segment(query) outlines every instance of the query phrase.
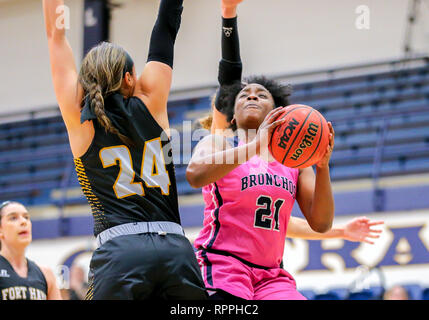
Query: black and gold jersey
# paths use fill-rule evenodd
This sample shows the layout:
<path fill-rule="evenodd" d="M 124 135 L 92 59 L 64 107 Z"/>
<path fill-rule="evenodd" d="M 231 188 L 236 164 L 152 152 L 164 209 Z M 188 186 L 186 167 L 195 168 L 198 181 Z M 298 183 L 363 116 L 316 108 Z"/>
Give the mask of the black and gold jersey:
<path fill-rule="evenodd" d="M 117 135 L 106 131 L 98 122 L 87 104 L 82 110 L 81 121 L 93 120 L 95 134 L 92 142 L 86 153 L 79 158 L 74 159 L 78 179 L 82 189 L 91 207 L 94 220 L 94 232 L 95 236 L 104 230 L 120 224 L 145 221 L 172 221 L 180 224 L 176 183 L 171 142 L 167 135 L 152 116 L 142 101 L 136 97 L 126 99 L 121 95 L 115 92 L 104 99 L 106 114 L 116 128 L 131 140 L 131 144 L 124 143 Z"/>
<path fill-rule="evenodd" d="M 28 270 L 26 278 L 19 276 L 15 271 L 7 259 L 0 255 L 0 300 L 47 300 L 47 294 L 48 286 L 44 275 L 38 266 L 31 260 L 27 259 L 27 264 Z"/>

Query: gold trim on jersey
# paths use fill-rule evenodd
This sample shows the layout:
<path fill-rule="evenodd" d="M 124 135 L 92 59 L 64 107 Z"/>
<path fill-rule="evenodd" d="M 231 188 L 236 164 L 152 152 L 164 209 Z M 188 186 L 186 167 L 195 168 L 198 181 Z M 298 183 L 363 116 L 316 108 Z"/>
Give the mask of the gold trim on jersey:
<path fill-rule="evenodd" d="M 99 229 L 100 226 L 102 230 L 107 226 L 107 222 L 105 216 L 104 209 L 102 205 L 96 195 L 94 195 L 90 182 L 86 174 L 84 166 L 80 158 L 76 158 L 78 159 L 74 159 L 75 168 L 82 191 L 86 197 L 91 209 L 94 219 L 95 229 Z"/>
<path fill-rule="evenodd" d="M 91 300 L 93 299 L 94 291 L 94 286 L 92 282 L 91 282 L 90 286 L 89 284 L 88 290 L 84 299 L 85 300 Z"/>

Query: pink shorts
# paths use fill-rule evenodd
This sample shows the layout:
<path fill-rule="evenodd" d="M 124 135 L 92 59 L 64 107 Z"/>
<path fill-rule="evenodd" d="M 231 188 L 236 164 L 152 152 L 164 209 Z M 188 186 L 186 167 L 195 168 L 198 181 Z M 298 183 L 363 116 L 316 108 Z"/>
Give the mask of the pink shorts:
<path fill-rule="evenodd" d="M 250 267 L 233 257 L 210 253 L 199 250 L 196 254 L 205 284 L 207 289 L 221 289 L 235 296 L 248 300 L 305 300 L 307 299 L 296 290 L 296 284 L 294 279 L 288 272 L 281 268 L 271 268 L 266 270 L 261 268 Z"/>

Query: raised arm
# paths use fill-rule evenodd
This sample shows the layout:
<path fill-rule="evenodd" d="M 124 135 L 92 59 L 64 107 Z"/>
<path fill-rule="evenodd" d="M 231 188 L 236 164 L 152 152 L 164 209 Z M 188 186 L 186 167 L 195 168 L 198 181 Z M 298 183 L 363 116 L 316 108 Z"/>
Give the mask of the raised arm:
<path fill-rule="evenodd" d="M 72 50 L 66 38 L 63 18 L 66 19 L 63 0 L 43 0 L 43 7 L 46 31 L 48 42 L 51 70 L 54 89 L 63 119 L 68 130 L 72 130 L 80 125 L 80 104 L 82 97 L 82 91 L 78 82 L 78 74 Z"/>
<path fill-rule="evenodd" d="M 237 17 L 237 5 L 244 0 L 222 0 L 221 6 L 222 14 L 222 23 L 221 46 L 222 57 L 219 63 L 218 76 L 218 81 L 220 86 L 230 84 L 236 81 L 241 81 L 242 71 L 242 65 L 240 51 Z"/>
<path fill-rule="evenodd" d="M 286 236 L 290 238 L 299 238 L 309 240 L 339 239 L 341 239 L 356 242 L 365 242 L 371 244 L 375 243 L 369 239 L 378 239 L 382 230 L 373 228 L 371 227 L 385 223 L 382 221 L 372 221 L 366 217 L 359 217 L 355 218 L 341 226 L 334 226 L 328 231 L 324 233 L 319 233 L 312 230 L 307 221 L 303 219 L 295 217 L 290 217 Z"/>
<path fill-rule="evenodd" d="M 219 97 L 222 96 L 222 85 L 227 85 L 237 81 L 241 81 L 242 73 L 242 65 L 240 51 L 237 18 L 237 5 L 244 0 L 221 0 L 222 22 L 221 45 L 222 58 L 219 62 L 218 73 L 219 90 L 217 94 L 214 106 L 212 106 L 213 118 L 211 130 L 213 134 L 217 129 L 222 130 L 228 127 L 226 117 L 222 111 L 222 106 L 219 101 Z"/>
<path fill-rule="evenodd" d="M 152 31 L 147 62 L 140 77 L 139 77 L 135 95 L 141 98 L 145 103 L 154 118 L 164 129 L 168 129 L 167 103 L 171 86 L 174 55 L 174 46 L 177 34 L 179 30 L 181 22 L 181 16 L 183 9 L 183 0 L 161 0 L 156 21 Z"/>
<path fill-rule="evenodd" d="M 49 51 L 51 70 L 53 84 L 56 97 L 68 134 L 72 153 L 75 158 L 79 157 L 86 151 L 92 140 L 94 133 L 94 129 L 92 123 L 87 121 L 82 124 L 80 122 L 81 103 L 83 98 L 83 91 L 82 87 L 78 81 L 78 74 L 72 50 L 66 38 L 63 18 L 67 18 L 64 6 L 63 0 L 43 0 L 43 7 Z"/>

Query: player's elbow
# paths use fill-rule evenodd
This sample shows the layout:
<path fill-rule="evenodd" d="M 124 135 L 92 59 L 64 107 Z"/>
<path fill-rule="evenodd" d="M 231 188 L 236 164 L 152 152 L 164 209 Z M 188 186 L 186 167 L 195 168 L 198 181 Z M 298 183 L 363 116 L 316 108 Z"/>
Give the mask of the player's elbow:
<path fill-rule="evenodd" d="M 332 222 L 327 222 L 323 223 L 318 223 L 310 226 L 316 232 L 321 233 L 325 233 L 329 231 L 332 227 Z"/>
<path fill-rule="evenodd" d="M 332 227 L 333 221 L 333 215 L 331 219 L 331 216 L 327 214 L 328 215 L 324 215 L 325 218 L 323 219 L 315 219 L 308 221 L 311 228 L 316 232 L 321 233 L 325 233 L 329 231 Z"/>
<path fill-rule="evenodd" d="M 46 34 L 47 38 L 50 42 L 54 41 L 63 41 L 65 37 L 65 32 L 63 29 L 54 27 L 47 27 L 46 30 Z"/>
<path fill-rule="evenodd" d="M 187 168 L 186 173 L 186 178 L 189 184 L 192 188 L 200 188 L 203 186 L 202 179 L 202 174 L 200 173 L 190 164 Z"/>
<path fill-rule="evenodd" d="M 307 219 L 307 221 L 312 230 L 319 233 L 325 233 L 329 231 L 332 227 L 333 222 L 335 213 L 335 210 L 333 205 L 324 204 L 323 206 L 315 206 L 307 207 L 306 214 L 304 214 Z"/>

